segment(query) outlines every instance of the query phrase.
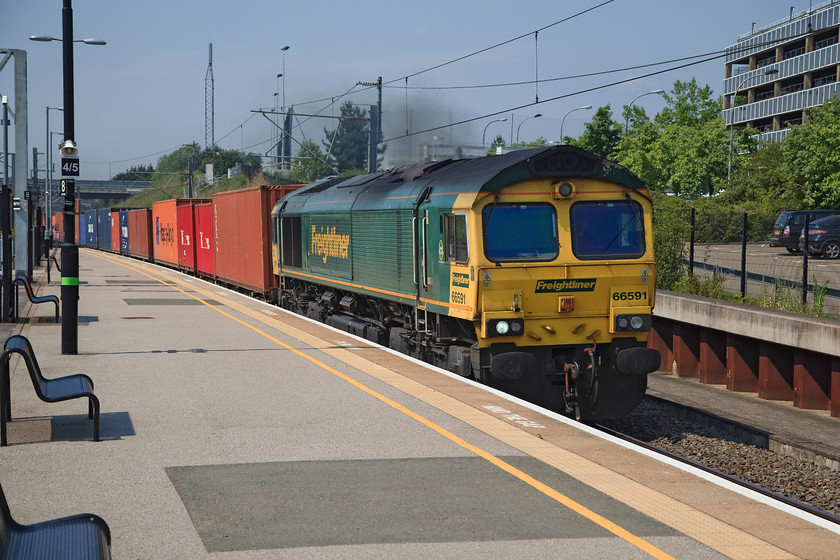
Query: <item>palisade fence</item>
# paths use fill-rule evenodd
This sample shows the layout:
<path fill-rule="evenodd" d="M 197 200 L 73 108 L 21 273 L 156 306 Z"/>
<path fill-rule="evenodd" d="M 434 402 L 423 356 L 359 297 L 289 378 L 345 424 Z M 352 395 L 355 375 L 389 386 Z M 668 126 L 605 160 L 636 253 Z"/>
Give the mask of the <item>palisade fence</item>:
<path fill-rule="evenodd" d="M 721 236 L 722 242 L 711 243 L 705 234 L 703 243 L 696 242 L 695 238 L 699 228 L 695 221 L 695 212 L 692 207 L 690 236 L 684 260 L 690 273 L 702 279 L 719 275 L 724 276 L 724 288 L 728 291 L 755 298 L 783 298 L 804 303 L 814 303 L 814 296 L 821 298 L 823 310 L 836 315 L 840 310 L 840 276 L 836 271 L 840 266 L 832 266 L 833 272 L 826 270 L 827 264 L 837 262 L 811 257 L 803 252 L 790 255 L 783 247 L 773 248 L 779 254 L 772 254 L 767 251 L 769 233 L 764 242 L 747 242 L 750 231 L 747 213 L 741 214 L 741 242 L 731 242 L 734 225 L 730 223 L 724 224 L 723 228 L 729 230 L 726 236 Z M 709 228 L 708 222 L 699 227 Z"/>

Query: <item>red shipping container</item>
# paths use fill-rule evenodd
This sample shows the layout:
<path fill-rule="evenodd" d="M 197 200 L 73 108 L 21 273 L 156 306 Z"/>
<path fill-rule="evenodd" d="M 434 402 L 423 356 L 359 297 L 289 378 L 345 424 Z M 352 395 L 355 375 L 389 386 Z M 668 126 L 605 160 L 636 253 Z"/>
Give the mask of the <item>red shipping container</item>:
<path fill-rule="evenodd" d="M 210 278 L 214 278 L 214 252 L 213 243 L 212 202 L 197 204 L 195 208 L 194 243 L 196 254 L 196 274 Z"/>
<path fill-rule="evenodd" d="M 213 214 L 215 261 L 215 277 L 219 280 L 231 283 L 250 290 L 265 297 L 269 297 L 276 286 L 271 259 L 271 236 L 270 215 L 275 203 L 286 194 L 297 188 L 301 185 L 288 185 L 279 187 L 269 186 L 254 187 L 233 191 L 218 193 L 213 196 Z"/>
<path fill-rule="evenodd" d="M 146 259 L 150 261 L 154 260 L 152 245 L 151 209 L 136 209 L 127 211 L 129 232 L 129 255 Z"/>
<path fill-rule="evenodd" d="M 178 198 L 152 203 L 152 233 L 153 251 L 155 262 L 178 266 L 178 251 L 176 234 L 177 228 L 177 214 L 176 209 L 179 202 Z"/>
<path fill-rule="evenodd" d="M 110 249 L 118 254 L 120 251 L 120 239 L 119 216 L 119 210 L 111 211 L 110 215 L 111 225 L 111 244 Z"/>
<path fill-rule="evenodd" d="M 52 215 L 51 221 L 53 226 L 54 242 L 56 243 L 64 243 L 64 232 L 63 213 L 57 212 Z"/>
<path fill-rule="evenodd" d="M 211 199 L 182 199 L 178 204 L 176 208 L 177 228 L 176 234 L 177 240 L 178 264 L 179 268 L 195 272 L 196 268 L 195 221 L 195 211 L 197 204 L 204 203 L 209 203 Z"/>

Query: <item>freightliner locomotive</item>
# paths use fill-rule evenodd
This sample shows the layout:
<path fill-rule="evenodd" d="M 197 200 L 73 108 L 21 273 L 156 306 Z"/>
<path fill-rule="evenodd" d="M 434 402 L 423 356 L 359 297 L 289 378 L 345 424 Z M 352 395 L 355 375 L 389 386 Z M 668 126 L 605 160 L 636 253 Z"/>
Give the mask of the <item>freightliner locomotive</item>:
<path fill-rule="evenodd" d="M 513 151 L 501 156 L 424 163 L 373 174 L 325 180 L 300 188 L 278 201 L 271 214 L 274 271 L 279 305 L 553 410 L 590 422 L 624 416 L 636 406 L 646 392 L 647 374 L 659 368 L 660 355 L 645 346 L 653 315 L 655 274 L 650 199 L 643 183 L 623 167 L 569 145 Z"/>

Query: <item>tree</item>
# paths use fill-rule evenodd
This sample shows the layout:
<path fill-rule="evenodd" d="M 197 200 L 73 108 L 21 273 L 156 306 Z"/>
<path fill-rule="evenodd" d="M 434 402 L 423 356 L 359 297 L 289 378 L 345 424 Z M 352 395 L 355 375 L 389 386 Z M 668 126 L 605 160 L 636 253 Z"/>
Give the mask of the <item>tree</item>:
<path fill-rule="evenodd" d="M 549 141 L 541 136 L 535 140 L 529 141 L 524 141 L 514 144 L 514 146 L 525 148 L 545 147 L 549 145 Z"/>
<path fill-rule="evenodd" d="M 584 133 L 572 144 L 597 155 L 609 159 L 614 159 L 623 129 L 622 125 L 613 119 L 609 104 L 598 109 L 590 122 L 586 123 Z"/>
<path fill-rule="evenodd" d="M 765 143 L 756 151 L 745 158 L 743 165 L 733 171 L 730 183 L 721 197 L 732 204 L 737 204 L 746 208 L 765 207 L 773 215 L 787 208 L 800 205 L 804 197 L 803 188 L 794 183 L 786 167 L 786 151 L 785 144 L 771 141 Z"/>
<path fill-rule="evenodd" d="M 794 184 L 802 187 L 805 205 L 823 208 L 840 208 L 840 99 L 833 98 L 824 105 L 811 109 L 808 123 L 792 127 L 785 140 L 786 168 Z"/>
<path fill-rule="evenodd" d="M 342 173 L 347 171 L 365 169 L 368 155 L 369 135 L 369 124 L 366 111 L 356 106 L 350 100 L 342 103 L 339 124 L 333 131 L 324 130 L 327 140 L 323 141 L 331 167 Z"/>
<path fill-rule="evenodd" d="M 701 88 L 696 84 L 696 79 L 692 78 L 689 82 L 676 81 L 671 93 L 664 93 L 663 97 L 668 104 L 657 115 L 654 120 L 661 129 L 665 129 L 669 125 L 694 126 L 710 121 L 719 120 L 722 108 L 722 102 L 720 98 L 714 100 L 712 89 L 707 85 Z"/>
<path fill-rule="evenodd" d="M 620 141 L 616 155 L 616 160 L 626 167 L 641 179 L 652 189 L 656 189 L 656 185 L 663 185 L 665 181 L 664 171 L 660 166 L 659 161 L 655 156 L 653 149 L 662 134 L 655 124 L 647 121 L 642 123 L 631 126 L 628 133 Z"/>
<path fill-rule="evenodd" d="M 653 157 L 659 181 L 658 185 L 687 198 L 695 198 L 717 192 L 717 185 L 726 180 L 728 163 L 728 132 L 721 120 L 711 120 L 694 126 L 673 124 L 667 127 L 653 146 Z"/>
<path fill-rule="evenodd" d="M 149 181 L 154 171 L 154 166 L 150 164 L 145 166 L 141 164 L 138 166 L 133 166 L 126 171 L 118 173 L 110 179 L 114 181 Z"/>
<path fill-rule="evenodd" d="M 332 172 L 327 165 L 324 155 L 317 143 L 312 140 L 307 140 L 302 143 L 291 173 L 292 180 L 308 183 L 327 176 Z"/>

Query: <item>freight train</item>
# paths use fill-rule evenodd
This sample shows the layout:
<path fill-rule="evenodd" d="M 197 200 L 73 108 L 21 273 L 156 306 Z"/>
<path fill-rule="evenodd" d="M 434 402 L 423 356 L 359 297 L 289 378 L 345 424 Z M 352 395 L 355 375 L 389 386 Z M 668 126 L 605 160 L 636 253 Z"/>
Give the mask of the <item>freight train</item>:
<path fill-rule="evenodd" d="M 145 226 L 127 227 L 130 239 L 124 252 L 158 262 L 162 240 L 192 239 L 192 247 L 164 257 L 162 262 L 256 294 L 289 309 L 545 407 L 589 422 L 621 417 L 633 410 L 645 393 L 648 374 L 660 366 L 659 352 L 646 347 L 655 297 L 655 276 L 650 199 L 643 183 L 623 167 L 572 146 L 557 146 L 514 151 L 500 156 L 424 163 L 373 174 L 323 180 L 307 186 L 265 187 L 216 194 L 210 201 L 181 200 L 158 203 L 150 210 L 126 211 L 146 214 Z M 196 249 L 197 237 L 210 253 L 213 271 L 181 257 Z M 143 255 L 131 251 L 134 235 L 150 248 Z M 174 215 L 173 235 L 169 235 L 165 215 Z"/>

